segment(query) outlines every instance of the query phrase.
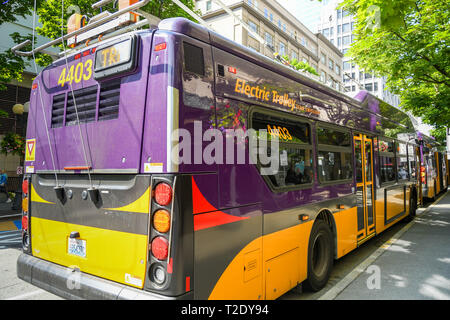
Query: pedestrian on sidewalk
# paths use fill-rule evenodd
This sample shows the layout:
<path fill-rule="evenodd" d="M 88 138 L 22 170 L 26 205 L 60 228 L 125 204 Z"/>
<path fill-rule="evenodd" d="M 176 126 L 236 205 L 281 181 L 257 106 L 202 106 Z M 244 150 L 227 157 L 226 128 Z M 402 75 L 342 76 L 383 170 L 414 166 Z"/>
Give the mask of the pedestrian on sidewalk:
<path fill-rule="evenodd" d="M 0 170 L 0 193 L 5 193 L 7 198 L 6 203 L 10 203 L 12 201 L 9 197 L 9 195 L 6 188 L 8 177 L 6 173 L 1 169 Z"/>

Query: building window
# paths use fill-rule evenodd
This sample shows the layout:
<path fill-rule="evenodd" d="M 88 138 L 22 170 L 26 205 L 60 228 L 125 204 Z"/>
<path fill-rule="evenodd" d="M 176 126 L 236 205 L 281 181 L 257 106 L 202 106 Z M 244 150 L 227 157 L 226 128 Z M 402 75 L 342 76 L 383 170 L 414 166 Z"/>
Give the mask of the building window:
<path fill-rule="evenodd" d="M 248 23 L 249 27 L 254 33 L 259 34 L 258 30 L 258 26 L 253 22 L 249 20 Z M 252 37 L 255 37 L 250 33 L 248 34 Z"/>
<path fill-rule="evenodd" d="M 320 78 L 321 82 L 324 82 L 325 84 L 326 80 L 326 73 L 323 71 L 321 71 Z"/>
<path fill-rule="evenodd" d="M 342 45 L 342 38 L 340 37 L 338 37 L 337 40 L 338 47 L 341 47 Z"/>
<path fill-rule="evenodd" d="M 294 59 L 298 60 L 298 56 L 296 52 L 294 51 L 292 51 L 291 54 L 291 58 Z"/>
<path fill-rule="evenodd" d="M 329 28 L 324 29 L 322 30 L 322 34 L 327 38 L 329 37 L 329 30 L 330 32 Z"/>
<path fill-rule="evenodd" d="M 337 63 L 336 65 L 336 69 L 335 70 L 338 75 L 341 75 L 341 69 L 339 65 Z"/>
<path fill-rule="evenodd" d="M 334 35 L 334 27 L 331 27 L 330 30 L 330 37 L 333 37 Z"/>
<path fill-rule="evenodd" d="M 339 9 L 337 11 L 337 19 L 341 19 L 342 17 L 342 11 L 343 10 Z"/>
<path fill-rule="evenodd" d="M 210 11 L 212 6 L 212 1 L 210 0 L 208 1 L 206 1 L 206 11 Z"/>
<path fill-rule="evenodd" d="M 282 28 L 284 32 L 288 31 L 286 30 L 286 26 L 284 23 Z"/>
<path fill-rule="evenodd" d="M 273 47 L 273 36 L 267 32 L 265 32 L 265 39 L 266 43 Z"/>
<path fill-rule="evenodd" d="M 285 55 L 286 53 L 286 48 L 284 43 L 280 42 L 279 45 L 279 54 L 281 55 Z"/>
<path fill-rule="evenodd" d="M 267 18 L 269 18 L 268 9 L 266 8 L 264 8 L 264 14 L 265 18 L 269 19 Z"/>
<path fill-rule="evenodd" d="M 334 68 L 334 61 L 330 59 L 329 58 L 328 64 L 329 62 L 329 69 L 333 70 Z"/>
<path fill-rule="evenodd" d="M 351 66 L 350 62 L 346 61 L 347 62 L 343 62 L 343 68 L 345 71 L 350 70 L 350 66 Z"/>
<path fill-rule="evenodd" d="M 350 32 L 350 24 L 348 23 L 344 24 L 342 26 L 342 31 L 343 33 L 347 33 Z"/>
<path fill-rule="evenodd" d="M 270 13 L 270 21 L 273 22 L 273 15 L 274 14 Z"/>
<path fill-rule="evenodd" d="M 337 34 L 340 35 L 342 30 L 342 26 L 340 25 L 338 25 L 337 30 Z"/>
<path fill-rule="evenodd" d="M 282 24 L 280 18 L 278 21 L 278 26 L 281 30 L 282 27 Z"/>
<path fill-rule="evenodd" d="M 326 55 L 323 53 L 321 53 L 321 62 L 324 66 L 326 63 Z"/>
<path fill-rule="evenodd" d="M 378 90 L 378 82 L 375 82 L 374 85 L 374 92 L 377 92 Z"/>
<path fill-rule="evenodd" d="M 349 45 L 350 45 L 351 41 L 351 37 L 349 36 L 345 36 L 342 38 L 343 44 L 344 46 Z"/>
<path fill-rule="evenodd" d="M 365 84 L 365 90 L 366 90 L 370 92 L 374 91 L 373 90 L 373 86 L 372 83 L 367 83 L 369 84 Z"/>
<path fill-rule="evenodd" d="M 342 49 L 342 53 L 345 55 L 348 51 L 348 48 L 344 48 L 346 49 Z"/>

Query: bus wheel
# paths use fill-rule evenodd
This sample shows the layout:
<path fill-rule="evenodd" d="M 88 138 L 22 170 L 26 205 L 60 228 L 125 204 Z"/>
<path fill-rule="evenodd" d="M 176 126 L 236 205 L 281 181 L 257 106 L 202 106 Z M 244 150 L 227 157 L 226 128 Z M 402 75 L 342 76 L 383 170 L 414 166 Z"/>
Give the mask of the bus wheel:
<path fill-rule="evenodd" d="M 332 269 L 334 250 L 334 244 L 332 233 L 326 222 L 319 220 L 315 222 L 315 223 L 312 229 L 309 241 L 308 254 L 308 277 L 305 283 L 307 288 L 313 291 L 319 291 L 325 286 L 329 278 Z"/>
<path fill-rule="evenodd" d="M 405 220 L 405 222 L 409 222 L 411 221 L 415 218 L 417 209 L 417 196 L 415 192 L 412 192 L 412 196 L 410 197 L 409 210 L 409 214 Z"/>

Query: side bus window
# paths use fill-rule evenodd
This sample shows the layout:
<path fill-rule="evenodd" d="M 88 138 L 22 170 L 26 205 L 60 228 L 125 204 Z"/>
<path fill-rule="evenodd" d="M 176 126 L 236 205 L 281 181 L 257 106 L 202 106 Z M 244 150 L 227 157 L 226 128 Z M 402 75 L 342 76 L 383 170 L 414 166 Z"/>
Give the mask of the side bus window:
<path fill-rule="evenodd" d="M 318 124 L 317 129 L 318 155 L 317 153 L 318 173 L 320 183 L 339 182 L 352 179 L 353 175 L 353 169 L 351 136 L 350 132 L 344 129 L 336 129 Z"/>
<path fill-rule="evenodd" d="M 408 156 L 409 172 L 410 178 L 415 181 L 417 178 L 417 172 L 418 162 L 416 156 L 416 146 L 412 144 L 408 144 Z"/>
<path fill-rule="evenodd" d="M 400 142 L 397 145 L 397 158 L 396 156 L 397 168 L 398 180 L 408 180 L 409 178 L 408 160 L 407 155 L 407 147 L 406 143 Z"/>
<path fill-rule="evenodd" d="M 311 128 L 309 123 L 299 121 L 294 117 L 279 116 L 274 112 L 259 112 L 257 111 L 252 114 L 252 128 L 256 131 L 263 130 L 267 130 L 267 140 L 275 136 L 279 138 L 279 167 L 275 174 L 267 176 L 266 180 L 273 189 L 280 191 L 290 189 L 297 189 L 301 186 L 307 186 L 312 184 L 313 180 L 313 161 L 311 139 Z M 270 156 L 270 140 L 264 143 L 268 146 L 267 155 Z M 258 166 L 263 167 L 270 167 L 262 164 L 261 164 L 258 156 Z M 261 145 L 261 136 L 258 140 L 259 147 Z"/>
<path fill-rule="evenodd" d="M 394 182 L 396 181 L 395 156 L 394 153 L 394 141 L 387 139 L 380 139 L 379 142 L 380 164 L 380 173 L 381 183 Z"/>
<path fill-rule="evenodd" d="M 184 61 L 185 71 L 194 73 L 203 76 L 205 75 L 205 67 L 204 62 L 203 49 L 187 42 L 183 42 L 184 57 Z"/>

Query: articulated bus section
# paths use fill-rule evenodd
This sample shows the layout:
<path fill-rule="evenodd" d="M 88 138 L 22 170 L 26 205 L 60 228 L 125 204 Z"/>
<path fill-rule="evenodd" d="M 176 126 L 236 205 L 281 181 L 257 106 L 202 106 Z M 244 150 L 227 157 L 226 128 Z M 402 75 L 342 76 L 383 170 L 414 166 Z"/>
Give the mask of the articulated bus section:
<path fill-rule="evenodd" d="M 416 209 L 424 197 L 433 197 L 447 188 L 445 159 L 430 141 L 416 133 L 408 116 L 364 91 L 353 99 L 184 19 L 164 19 L 156 30 L 140 31 L 117 36 L 69 57 L 69 69 L 61 59 L 48 67 L 36 78 L 32 93 L 27 135 L 26 177 L 24 181 L 23 252 L 18 261 L 18 277 L 66 298 L 105 299 L 275 299 L 300 284 L 317 291 L 326 286 L 334 262 L 402 219 L 414 219 Z M 119 52 L 129 60 L 105 59 L 106 53 Z M 61 76 L 72 69 L 75 74 L 73 83 Z M 277 140 L 277 153 L 263 148 Z M 77 280 L 75 289 L 66 285 L 75 275 Z M 266 157 L 276 163 L 276 171 L 271 169 Z M 258 132 L 252 141 L 247 132 Z M 399 130 L 407 136 L 391 135 Z M 44 105 L 38 97 L 42 93 Z"/>

